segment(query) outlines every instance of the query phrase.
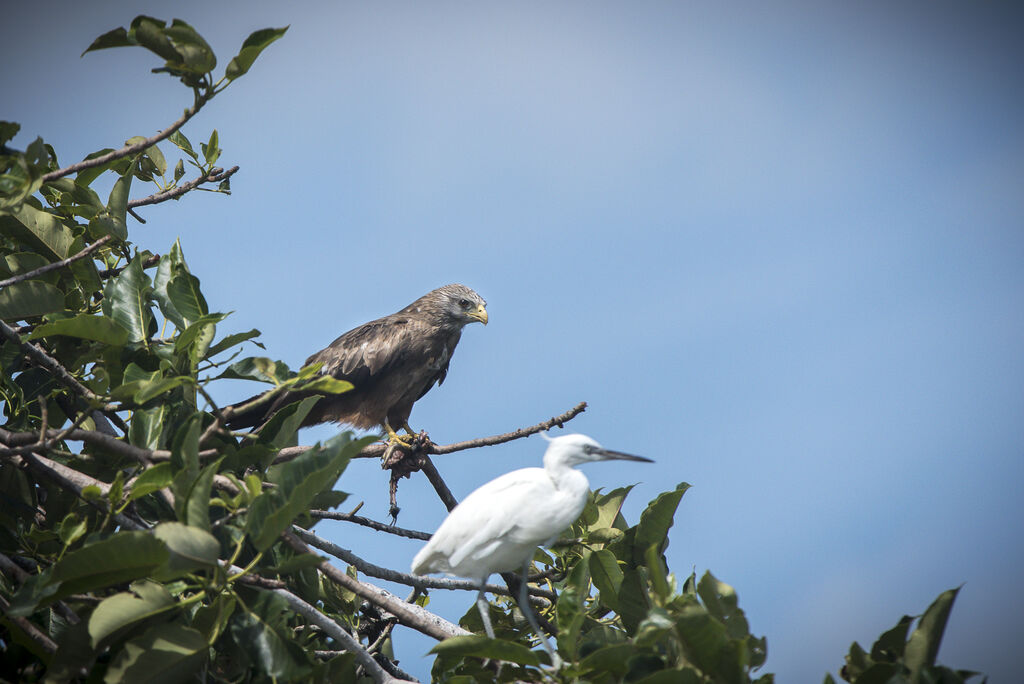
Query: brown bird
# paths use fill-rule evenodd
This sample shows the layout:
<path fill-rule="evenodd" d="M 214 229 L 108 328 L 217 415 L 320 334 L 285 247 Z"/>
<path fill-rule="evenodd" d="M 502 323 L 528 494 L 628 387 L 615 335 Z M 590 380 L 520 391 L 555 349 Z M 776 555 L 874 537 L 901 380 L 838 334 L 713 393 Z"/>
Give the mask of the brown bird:
<path fill-rule="evenodd" d="M 367 430 L 382 425 L 390 440 L 408 441 L 410 437 L 397 435 L 395 430 L 402 427 L 411 435 L 415 434 L 408 421 L 413 405 L 435 385 L 443 383 L 464 326 L 475 321 L 488 323 L 485 300 L 470 288 L 459 284 L 450 284 L 429 292 L 396 313 L 371 321 L 345 333 L 324 349 L 310 356 L 304 364 L 322 363 L 321 373 L 352 383 L 354 389 L 341 394 L 324 396 L 303 420 L 303 426 L 332 421 Z M 232 417 L 227 424 L 233 429 L 262 425 L 277 409 L 314 393 L 298 391 L 285 393 L 268 407 L 259 407 Z"/>

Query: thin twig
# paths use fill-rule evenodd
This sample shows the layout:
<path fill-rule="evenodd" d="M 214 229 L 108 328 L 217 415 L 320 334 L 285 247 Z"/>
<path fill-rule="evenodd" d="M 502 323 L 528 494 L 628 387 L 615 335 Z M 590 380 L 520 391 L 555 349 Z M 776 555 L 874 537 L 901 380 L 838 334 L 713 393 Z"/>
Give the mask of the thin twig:
<path fill-rule="evenodd" d="M 117 275 L 123 271 L 127 266 L 101 270 L 99 273 L 100 278 L 103 279 L 109 278 Z M 143 269 L 151 268 L 153 266 L 159 263 L 162 255 L 154 254 L 144 260 L 142 265 Z"/>
<path fill-rule="evenodd" d="M 194 179 L 176 187 L 141 198 L 127 202 L 127 208 L 132 209 L 142 206 L 158 204 L 181 196 L 206 182 L 218 182 L 228 179 L 240 169 L 237 165 L 226 171 L 219 167 L 215 167 Z"/>
<path fill-rule="evenodd" d="M 360 516 L 332 511 L 314 509 L 308 512 L 314 519 L 325 519 L 351 522 L 379 531 L 403 537 L 425 541 L 430 539 L 430 533 L 398 527 Z"/>
<path fill-rule="evenodd" d="M 83 170 L 104 165 L 111 161 L 135 154 L 169 137 L 180 128 L 199 111 L 208 100 L 208 96 L 197 96 L 192 107 L 186 109 L 181 117 L 174 122 L 167 128 L 151 137 L 100 156 L 78 162 L 43 175 L 42 181 L 46 183 Z"/>
<path fill-rule="evenodd" d="M 27 272 L 13 276 L 4 280 L 0 281 L 0 288 L 9 286 L 16 283 L 35 278 L 45 273 L 65 267 L 89 255 L 93 252 L 109 242 L 113 239 L 113 235 L 106 235 L 75 254 L 62 260 L 50 263 Z"/>

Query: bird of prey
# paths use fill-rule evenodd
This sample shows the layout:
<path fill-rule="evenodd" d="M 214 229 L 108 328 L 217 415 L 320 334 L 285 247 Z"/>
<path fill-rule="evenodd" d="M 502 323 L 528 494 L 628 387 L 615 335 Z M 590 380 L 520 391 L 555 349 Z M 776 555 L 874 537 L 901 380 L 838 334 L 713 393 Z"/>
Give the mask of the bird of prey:
<path fill-rule="evenodd" d="M 480 584 L 477 603 L 488 637 L 494 638 L 483 587 L 488 577 L 495 572 L 522 570 L 519 605 L 556 664 L 557 658 L 544 638 L 529 606 L 526 576 L 537 546 L 550 544 L 580 516 L 587 500 L 590 485 L 584 474 L 572 467 L 582 463 L 612 459 L 651 462 L 646 458 L 604 449 L 590 437 L 580 434 L 569 434 L 551 439 L 543 459 L 544 468 L 524 468 L 507 473 L 479 487 L 454 508 L 425 546 L 416 555 L 410 568 L 415 575 L 437 572 L 469 578 Z"/>
<path fill-rule="evenodd" d="M 310 356 L 304 364 L 322 363 L 321 373 L 352 383 L 354 389 L 341 394 L 323 396 L 303 420 L 303 426 L 333 421 L 366 430 L 382 425 L 392 442 L 410 440 L 408 436 L 398 437 L 395 429 L 404 428 L 410 436 L 414 433 L 408 422 L 413 405 L 436 384 L 443 383 L 464 326 L 473 322 L 488 323 L 485 300 L 470 288 L 459 284 L 450 284 L 429 292 L 396 313 L 368 322 L 345 333 L 324 349 Z M 227 423 L 233 429 L 262 425 L 278 408 L 312 394 L 299 391 L 285 393 L 268 407 L 262 406 L 234 415 Z"/>

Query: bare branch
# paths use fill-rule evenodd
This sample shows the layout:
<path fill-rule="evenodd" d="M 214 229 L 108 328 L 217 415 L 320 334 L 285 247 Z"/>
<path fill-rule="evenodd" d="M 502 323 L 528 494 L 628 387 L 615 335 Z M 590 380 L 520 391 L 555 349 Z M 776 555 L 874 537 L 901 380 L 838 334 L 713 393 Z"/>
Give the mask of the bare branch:
<path fill-rule="evenodd" d="M 161 203 L 181 196 L 201 185 L 208 182 L 218 182 L 228 179 L 240 169 L 237 165 L 226 171 L 219 167 L 215 167 L 194 179 L 174 188 L 141 198 L 129 201 L 126 206 L 130 209 Z"/>
<path fill-rule="evenodd" d="M 418 588 L 479 591 L 480 585 L 470 580 L 431 577 L 408 574 L 373 564 L 357 556 L 352 552 L 297 526 L 293 526 L 292 531 L 303 541 L 344 561 L 366 575 Z M 509 588 L 494 584 L 485 584 L 484 589 L 494 594 L 510 595 Z M 557 600 L 557 596 L 552 592 L 541 589 L 530 589 L 532 594 L 546 598 L 551 601 Z"/>
<path fill-rule="evenodd" d="M 87 400 L 97 403 L 100 410 L 113 410 L 117 408 L 117 404 L 104 404 L 102 398 L 72 376 L 70 372 L 55 359 L 44 351 L 39 345 L 22 341 L 19 335 L 9 326 L 4 322 L 0 320 L 0 335 L 19 345 L 23 352 L 38 365 L 51 372 L 57 380 Z"/>
<path fill-rule="evenodd" d="M 293 609 L 336 641 L 347 651 L 355 655 L 357 661 L 376 682 L 383 683 L 409 681 L 396 679 L 386 672 L 363 648 L 358 641 L 338 624 L 316 608 L 294 594 L 282 588 L 269 590 L 284 598 Z"/>
<path fill-rule="evenodd" d="M 310 515 L 314 518 L 352 522 L 375 530 L 403 537 L 420 540 L 429 540 L 432 534 L 424 532 L 402 528 L 384 523 L 360 516 L 332 511 L 320 510 L 310 510 Z"/>
<path fill-rule="evenodd" d="M 5 614 L 5 618 L 20 629 L 41 648 L 51 655 L 55 653 L 57 649 L 57 644 L 26 618 L 22 617 L 14 617 L 7 615 L 10 605 L 6 599 L 0 596 L 0 609 Z"/>
<path fill-rule="evenodd" d="M 4 280 L 0 281 L 0 288 L 9 286 L 16 283 L 35 278 L 45 273 L 65 267 L 89 255 L 100 247 L 108 243 L 113 239 L 113 235 L 108 235 L 101 238 L 77 253 L 65 259 L 51 263 L 24 273 L 13 276 Z"/>
<path fill-rule="evenodd" d="M 318 566 L 321 572 L 330 580 L 395 616 L 400 623 L 433 638 L 440 640 L 454 636 L 469 635 L 468 631 L 414 604 L 409 604 L 380 587 L 354 579 L 326 560 Z M 300 553 L 310 553 L 309 547 L 294 535 L 286 532 L 283 537 L 291 547 Z"/>
<path fill-rule="evenodd" d="M 94 158 L 81 161 L 46 174 L 42 178 L 43 183 L 49 182 L 80 171 L 86 169 L 104 165 L 111 161 L 135 154 L 167 138 L 180 128 L 200 110 L 210 97 L 198 96 L 193 106 L 185 110 L 182 116 L 174 122 L 167 128 L 151 137 L 137 143 L 129 145 Z"/>
<path fill-rule="evenodd" d="M 430 453 L 439 455 L 452 453 L 463 450 L 500 444 L 515 440 L 548 430 L 555 426 L 560 427 L 587 409 L 587 402 L 581 402 L 573 408 L 560 415 L 527 428 L 522 428 L 505 434 L 464 441 L 448 445 L 435 445 L 431 448 Z"/>

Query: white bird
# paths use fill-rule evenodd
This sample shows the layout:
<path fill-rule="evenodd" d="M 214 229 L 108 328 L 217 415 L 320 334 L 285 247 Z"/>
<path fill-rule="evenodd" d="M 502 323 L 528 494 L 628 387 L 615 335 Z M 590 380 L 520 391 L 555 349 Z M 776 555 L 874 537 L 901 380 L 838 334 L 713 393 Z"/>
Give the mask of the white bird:
<path fill-rule="evenodd" d="M 590 487 L 587 478 L 572 466 L 587 462 L 607 460 L 653 461 L 646 458 L 605 449 L 589 437 L 579 433 L 551 438 L 543 459 L 544 467 L 519 469 L 501 476 L 479 487 L 454 508 L 412 562 L 412 573 L 418 575 L 437 572 L 469 578 L 480 584 L 477 603 L 488 637 L 494 638 L 483 587 L 490 574 L 521 569 L 520 606 L 534 631 L 557 663 L 557 658 L 544 637 L 529 606 L 526 578 L 536 547 L 551 543 L 580 516 L 587 500 Z"/>

